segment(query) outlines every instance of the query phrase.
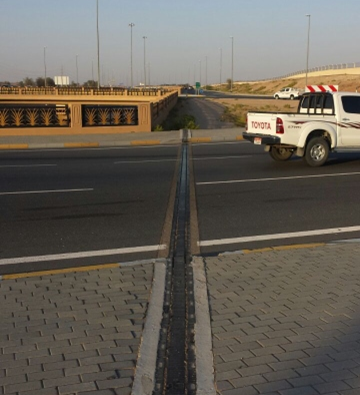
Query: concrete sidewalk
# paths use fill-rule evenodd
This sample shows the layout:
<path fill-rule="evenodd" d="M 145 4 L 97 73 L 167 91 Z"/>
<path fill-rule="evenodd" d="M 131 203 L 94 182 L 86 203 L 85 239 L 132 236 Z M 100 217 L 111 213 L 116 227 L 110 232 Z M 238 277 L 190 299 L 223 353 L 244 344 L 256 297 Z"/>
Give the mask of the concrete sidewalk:
<path fill-rule="evenodd" d="M 178 131 L 171 131 L 144 133 L 99 134 L 69 135 L 28 135 L 0 136 L 0 150 L 19 149 L 48 149 L 71 148 L 87 148 L 108 147 L 129 146 L 179 144 L 183 141 L 184 130 Z M 198 130 L 193 130 L 189 131 L 189 141 L 194 143 L 199 142 L 213 142 L 242 140 L 242 133 L 245 128 L 232 128 L 230 129 Z"/>
<path fill-rule="evenodd" d="M 215 257 L 194 257 L 195 284 L 196 326 L 195 340 L 198 393 L 204 395 L 256 395 L 260 394 L 273 395 L 352 395 L 360 393 L 360 242 L 340 242 L 326 245 L 300 246 L 238 252 Z M 121 266 L 117 265 L 24 275 L 4 276 L 0 282 L 0 367 L 0 394 L 27 395 L 98 395 L 151 394 L 151 375 L 155 368 L 157 322 L 161 316 L 165 276 L 157 274 L 157 265 L 166 263 L 154 261 Z"/>

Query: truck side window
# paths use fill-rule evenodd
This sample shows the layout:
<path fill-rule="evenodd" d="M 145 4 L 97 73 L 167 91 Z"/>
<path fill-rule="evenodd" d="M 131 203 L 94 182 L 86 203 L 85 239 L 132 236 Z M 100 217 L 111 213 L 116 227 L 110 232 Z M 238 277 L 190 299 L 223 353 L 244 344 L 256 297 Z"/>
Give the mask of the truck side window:
<path fill-rule="evenodd" d="M 351 113 L 360 114 L 360 97 L 354 96 L 342 96 L 341 98 L 344 111 L 347 113 Z"/>
<path fill-rule="evenodd" d="M 307 109 L 308 107 L 309 100 L 309 96 L 305 96 L 301 104 L 301 108 L 303 109 Z"/>
<path fill-rule="evenodd" d="M 325 96 L 324 109 L 333 109 L 333 96 L 329 95 L 327 95 Z"/>

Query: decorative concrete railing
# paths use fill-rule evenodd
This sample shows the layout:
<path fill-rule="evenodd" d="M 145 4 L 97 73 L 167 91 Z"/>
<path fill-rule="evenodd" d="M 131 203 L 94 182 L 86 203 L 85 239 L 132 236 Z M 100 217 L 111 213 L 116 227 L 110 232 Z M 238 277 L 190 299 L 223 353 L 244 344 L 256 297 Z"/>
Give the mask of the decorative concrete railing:
<path fill-rule="evenodd" d="M 177 101 L 178 95 L 178 90 L 157 90 L 151 97 L 131 95 L 116 95 L 120 92 L 116 90 L 103 91 L 103 95 L 98 94 L 92 95 L 87 92 L 81 95 L 76 91 L 69 91 L 69 95 L 49 93 L 38 90 L 32 94 L 15 92 L 8 92 L 4 95 L 0 90 L 0 135 L 61 134 L 77 134 L 151 132 L 155 127 L 163 122 Z M 148 89 L 147 93 L 155 92 Z"/>
<path fill-rule="evenodd" d="M 81 87 L 23 87 L 25 88 L 18 87 L 0 87 L 0 94 L 23 95 L 63 95 L 70 96 L 68 95 L 95 96 L 163 96 L 172 91 L 175 89 L 155 88 L 131 88 L 109 87 L 105 87 L 98 89 L 95 88 Z"/>

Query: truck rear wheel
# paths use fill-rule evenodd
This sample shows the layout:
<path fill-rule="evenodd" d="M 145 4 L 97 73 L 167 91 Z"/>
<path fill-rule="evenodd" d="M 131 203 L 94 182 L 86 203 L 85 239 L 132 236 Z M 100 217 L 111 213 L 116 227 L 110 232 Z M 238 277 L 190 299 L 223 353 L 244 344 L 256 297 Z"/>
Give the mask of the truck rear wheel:
<path fill-rule="evenodd" d="M 293 154 L 293 150 L 288 148 L 278 147 L 276 147 L 272 146 L 269 152 L 271 157 L 276 161 L 285 161 L 291 158 L 292 154 Z"/>
<path fill-rule="evenodd" d="M 306 149 L 304 158 L 308 165 L 312 167 L 316 167 L 321 166 L 325 163 L 328 157 L 329 153 L 329 145 L 327 141 L 322 137 L 315 137 L 308 142 Z"/>

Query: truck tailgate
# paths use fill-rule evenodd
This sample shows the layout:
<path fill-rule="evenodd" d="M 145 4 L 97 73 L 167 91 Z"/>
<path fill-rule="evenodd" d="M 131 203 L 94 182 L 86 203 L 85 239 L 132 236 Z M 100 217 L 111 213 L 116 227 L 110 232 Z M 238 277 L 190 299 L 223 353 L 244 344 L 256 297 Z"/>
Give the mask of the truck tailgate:
<path fill-rule="evenodd" d="M 253 113 L 249 112 L 247 116 L 247 133 L 254 134 L 269 135 L 276 136 L 276 126 L 277 114 L 269 113 Z"/>

